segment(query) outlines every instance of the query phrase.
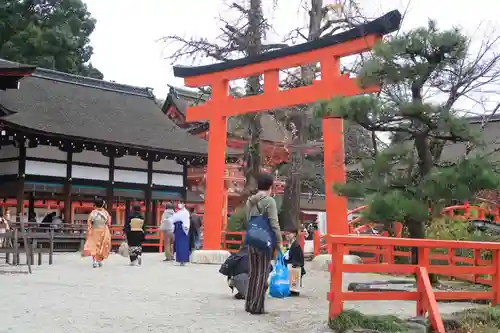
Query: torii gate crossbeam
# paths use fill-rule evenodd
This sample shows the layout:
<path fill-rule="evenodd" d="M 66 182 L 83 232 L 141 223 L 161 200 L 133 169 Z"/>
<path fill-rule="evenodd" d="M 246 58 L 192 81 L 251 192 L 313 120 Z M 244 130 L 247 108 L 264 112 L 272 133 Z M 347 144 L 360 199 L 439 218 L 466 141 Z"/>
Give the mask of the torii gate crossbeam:
<path fill-rule="evenodd" d="M 302 104 L 306 104 L 339 96 L 351 96 L 379 91 L 379 87 L 360 88 L 355 79 L 340 74 L 340 58 L 370 50 L 382 36 L 397 30 L 401 21 L 401 14 L 397 11 L 393 11 L 375 20 L 351 30 L 314 41 L 267 53 L 254 57 L 232 60 L 207 66 L 191 67 L 174 66 L 174 76 L 184 78 L 185 85 L 191 87 L 212 86 L 211 99 L 205 104 L 188 108 L 186 113 L 187 121 L 209 120 L 209 130 L 207 184 L 205 196 L 204 239 L 203 249 L 208 250 L 219 250 L 220 246 L 224 208 L 223 195 L 224 183 L 225 155 L 227 139 L 227 117 Z M 348 233 L 347 212 L 347 199 L 333 194 L 332 185 L 337 182 L 345 182 L 343 131 L 343 120 L 334 118 L 324 118 L 323 123 L 324 157 L 327 219 L 327 231 L 331 234 L 343 235 Z M 319 61 L 321 68 L 321 80 L 314 81 L 312 85 L 283 91 L 279 90 L 279 70 L 306 65 Z M 237 98 L 229 97 L 229 81 L 256 75 L 264 75 L 264 92 L 260 95 Z"/>

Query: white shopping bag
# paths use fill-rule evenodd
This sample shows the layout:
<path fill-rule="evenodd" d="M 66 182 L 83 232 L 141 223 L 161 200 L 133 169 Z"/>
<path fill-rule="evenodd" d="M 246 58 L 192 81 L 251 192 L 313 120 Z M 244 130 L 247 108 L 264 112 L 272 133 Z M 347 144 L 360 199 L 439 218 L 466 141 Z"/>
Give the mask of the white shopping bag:
<path fill-rule="evenodd" d="M 128 242 L 122 242 L 119 247 L 118 251 L 117 251 L 119 255 L 121 255 L 123 257 L 128 257 L 129 255 L 129 247 L 127 243 Z"/>
<path fill-rule="evenodd" d="M 293 268 L 292 265 L 288 265 L 289 276 L 290 282 L 290 291 L 295 292 L 300 292 L 302 285 L 302 273 L 301 275 L 302 269 L 299 267 Z"/>

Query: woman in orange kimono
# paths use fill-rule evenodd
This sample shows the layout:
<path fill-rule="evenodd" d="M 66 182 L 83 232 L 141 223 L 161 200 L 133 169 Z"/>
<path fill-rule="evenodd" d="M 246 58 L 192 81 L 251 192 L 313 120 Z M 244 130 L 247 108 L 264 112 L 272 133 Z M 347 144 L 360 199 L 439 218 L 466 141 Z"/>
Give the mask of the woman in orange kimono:
<path fill-rule="evenodd" d="M 87 232 L 87 239 L 84 247 L 83 256 L 92 256 L 94 268 L 103 266 L 102 261 L 108 257 L 111 247 L 111 236 L 109 226 L 111 223 L 111 217 L 105 208 L 105 201 L 101 199 L 95 200 L 95 209 L 90 213 L 87 221 L 88 225 Z"/>

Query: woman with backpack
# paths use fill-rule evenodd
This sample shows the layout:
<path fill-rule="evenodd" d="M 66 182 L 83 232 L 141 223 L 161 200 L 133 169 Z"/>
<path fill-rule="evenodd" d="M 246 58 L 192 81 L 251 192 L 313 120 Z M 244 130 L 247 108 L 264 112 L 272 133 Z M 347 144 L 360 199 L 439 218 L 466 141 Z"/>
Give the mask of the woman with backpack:
<path fill-rule="evenodd" d="M 275 250 L 279 249 L 282 241 L 281 232 L 278 220 L 278 214 L 275 200 L 271 195 L 272 188 L 274 181 L 274 177 L 269 174 L 260 174 L 257 178 L 257 184 L 258 190 L 257 194 L 250 196 L 246 203 L 247 233 L 246 239 L 249 249 L 249 279 L 245 305 L 245 310 L 252 314 L 263 314 L 267 287 L 267 282 L 270 271 L 270 263 Z"/>

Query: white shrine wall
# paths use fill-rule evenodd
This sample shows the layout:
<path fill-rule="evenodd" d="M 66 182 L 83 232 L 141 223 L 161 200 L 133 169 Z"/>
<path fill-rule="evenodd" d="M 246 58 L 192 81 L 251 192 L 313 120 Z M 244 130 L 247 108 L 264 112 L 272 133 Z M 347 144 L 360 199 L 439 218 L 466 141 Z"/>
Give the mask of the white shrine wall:
<path fill-rule="evenodd" d="M 34 148 L 27 148 L 26 153 L 27 158 L 26 163 L 26 174 L 66 178 L 66 168 L 67 154 L 56 147 L 48 146 L 39 146 Z M 103 155 L 99 152 L 89 151 L 82 151 L 84 152 L 72 154 L 72 179 L 84 179 L 109 181 L 109 158 Z M 147 184 L 147 162 L 136 156 L 124 156 L 115 159 L 114 181 L 118 182 L 140 184 Z M 171 160 L 162 160 L 153 163 L 153 169 L 152 180 L 154 185 L 164 186 L 185 187 L 183 173 L 184 167 Z M 11 159 L 19 156 L 18 149 L 12 146 L 7 146 L 0 149 L 0 175 L 17 174 L 18 168 L 18 162 Z M 1 159 L 9 159 L 4 161 Z"/>

